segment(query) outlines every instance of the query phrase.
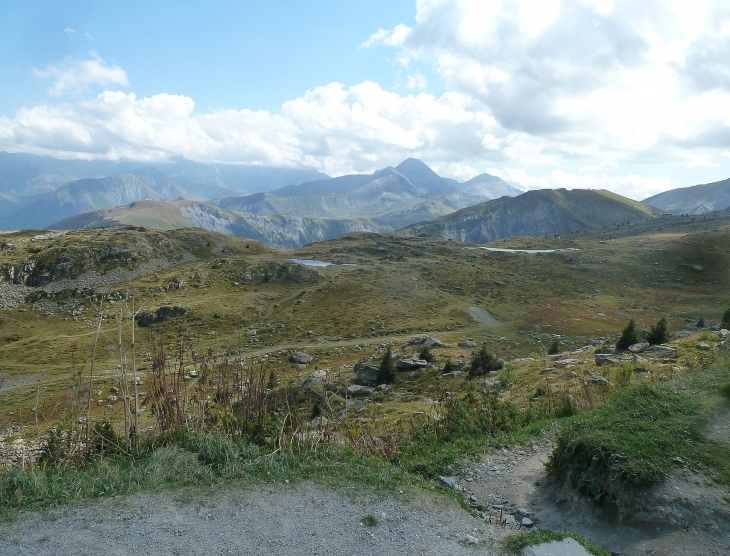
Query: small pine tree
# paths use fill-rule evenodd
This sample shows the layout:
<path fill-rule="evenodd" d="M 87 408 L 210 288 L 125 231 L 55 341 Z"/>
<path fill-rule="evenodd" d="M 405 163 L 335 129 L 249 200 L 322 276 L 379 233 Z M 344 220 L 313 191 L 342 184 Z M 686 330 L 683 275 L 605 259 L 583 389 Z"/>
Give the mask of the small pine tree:
<path fill-rule="evenodd" d="M 666 343 L 669 339 L 669 332 L 666 318 L 662 317 L 656 325 L 652 325 L 647 335 L 647 342 L 651 345 L 657 345 Z"/>
<path fill-rule="evenodd" d="M 455 372 L 457 369 L 457 365 L 449 358 L 445 364 L 444 365 L 442 372 L 445 373 Z"/>
<path fill-rule="evenodd" d="M 435 357 L 430 351 L 430 350 L 429 346 L 423 346 L 418 355 L 420 359 L 424 360 L 430 363 L 434 361 Z"/>
<path fill-rule="evenodd" d="M 469 373 L 469 377 L 476 377 L 495 371 L 501 370 L 505 363 L 494 354 L 488 351 L 486 345 L 483 345 L 479 351 L 473 354 L 471 362 L 471 367 Z"/>
<path fill-rule="evenodd" d="M 559 341 L 556 337 L 551 343 L 547 351 L 548 355 L 554 355 L 558 354 L 560 350 L 560 346 Z"/>
<path fill-rule="evenodd" d="M 619 340 L 617 341 L 616 346 L 619 349 L 625 350 L 630 346 L 639 342 L 639 337 L 638 332 L 636 328 L 636 323 L 632 317 L 629 322 L 623 331 L 621 336 Z"/>
<path fill-rule="evenodd" d="M 704 318 L 705 317 L 700 317 L 696 325 L 697 328 L 703 328 L 706 326 L 706 322 Z"/>
<path fill-rule="evenodd" d="M 390 347 L 388 347 L 387 351 L 381 360 L 377 374 L 377 379 L 379 383 L 390 383 L 394 382 L 396 375 L 396 370 L 393 355 Z"/>
<path fill-rule="evenodd" d="M 725 310 L 722 317 L 721 322 L 721 327 L 725 329 L 730 329 L 730 304 L 728 304 L 728 306 Z"/>

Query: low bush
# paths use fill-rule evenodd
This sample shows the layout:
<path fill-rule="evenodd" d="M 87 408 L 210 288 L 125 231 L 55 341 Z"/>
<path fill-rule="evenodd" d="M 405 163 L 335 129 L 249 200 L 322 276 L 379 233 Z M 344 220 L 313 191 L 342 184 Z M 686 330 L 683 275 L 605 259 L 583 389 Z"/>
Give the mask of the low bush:
<path fill-rule="evenodd" d="M 602 504 L 614 502 L 623 488 L 646 487 L 659 482 L 675 467 L 681 464 L 698 466 L 716 461 L 720 454 L 718 445 L 709 446 L 701 434 L 692 431 L 700 410 L 700 404 L 696 399 L 675 391 L 665 385 L 659 386 L 643 384 L 617 391 L 604 405 L 576 417 L 559 432 L 556 445 L 548 461 L 548 471 L 552 476 L 569 482 L 592 501 Z"/>
<path fill-rule="evenodd" d="M 479 351 L 474 353 L 471 360 L 471 367 L 469 371 L 469 376 L 474 377 L 481 376 L 493 372 L 501 370 L 504 366 L 504 362 L 494 354 L 488 351 L 486 345 L 483 345 Z"/>
<path fill-rule="evenodd" d="M 666 318 L 662 317 L 655 325 L 652 325 L 647 335 L 646 341 L 651 345 L 658 345 L 663 344 L 669 341 L 670 337 Z"/>
<path fill-rule="evenodd" d="M 556 337 L 551 343 L 547 351 L 548 355 L 555 355 L 559 353 L 560 349 L 560 345 L 559 341 Z"/>

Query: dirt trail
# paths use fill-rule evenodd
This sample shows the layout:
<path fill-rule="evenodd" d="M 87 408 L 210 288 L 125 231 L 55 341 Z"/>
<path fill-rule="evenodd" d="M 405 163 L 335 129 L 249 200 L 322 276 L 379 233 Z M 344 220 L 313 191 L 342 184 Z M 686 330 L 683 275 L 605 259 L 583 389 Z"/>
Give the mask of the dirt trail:
<path fill-rule="evenodd" d="M 531 448 L 506 450 L 485 457 L 469 471 L 459 483 L 467 496 L 471 494 L 484 506 L 501 505 L 508 511 L 526 509 L 536 526 L 551 529 L 577 532 L 590 539 L 609 552 L 629 556 L 652 554 L 665 556 L 684 555 L 730 555 L 730 509 L 727 490 L 714 485 L 699 476 L 671 477 L 663 484 L 636 497 L 635 509 L 630 517 L 619 519 L 615 512 L 608 512 L 590 504 L 570 489 L 557 487 L 546 475 L 543 462 L 547 461 L 551 447 L 535 445 Z"/>
<path fill-rule="evenodd" d="M 104 554 L 108 556 L 139 554 L 171 555 L 252 554 L 311 555 L 398 555 L 411 554 L 456 556 L 482 554 L 499 555 L 498 544 L 504 533 L 469 515 L 452 500 L 440 495 L 419 491 L 376 496 L 362 491 L 340 490 L 310 484 L 295 485 L 275 485 L 211 492 L 187 491 L 152 495 L 133 495 L 39 513 L 25 514 L 13 522 L 0 526 L 0 555 Z M 377 526 L 365 527 L 361 522 L 368 514 L 378 520 Z M 468 545 L 467 534 L 479 539 L 480 543 Z"/>

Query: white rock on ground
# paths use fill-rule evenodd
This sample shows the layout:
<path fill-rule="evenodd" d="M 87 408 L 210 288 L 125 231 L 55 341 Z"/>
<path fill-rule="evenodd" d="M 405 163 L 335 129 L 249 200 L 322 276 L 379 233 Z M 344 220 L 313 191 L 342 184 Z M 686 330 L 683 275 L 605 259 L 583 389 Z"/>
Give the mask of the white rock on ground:
<path fill-rule="evenodd" d="M 585 548 L 572 538 L 568 538 L 561 541 L 555 541 L 525 548 L 523 552 L 524 556 L 592 556 Z"/>

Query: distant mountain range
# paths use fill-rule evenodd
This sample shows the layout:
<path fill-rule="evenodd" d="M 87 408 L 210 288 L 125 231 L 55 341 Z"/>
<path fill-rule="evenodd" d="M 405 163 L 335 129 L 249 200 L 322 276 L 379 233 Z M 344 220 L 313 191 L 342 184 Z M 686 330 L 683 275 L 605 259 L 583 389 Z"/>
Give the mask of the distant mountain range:
<path fill-rule="evenodd" d="M 401 233 L 412 235 L 424 233 L 438 237 L 472 243 L 486 243 L 509 237 L 524 236 L 535 236 L 598 228 L 626 222 L 635 222 L 649 220 L 661 214 L 661 210 L 604 190 L 583 190 L 547 189 L 530 191 L 516 197 L 504 197 L 466 208 L 436 219 L 406 227 Z"/>
<path fill-rule="evenodd" d="M 674 214 L 703 214 L 714 211 L 723 210 L 730 207 L 730 179 L 722 181 L 671 190 L 645 199 L 644 203 L 660 208 L 667 213 Z"/>
<path fill-rule="evenodd" d="M 521 192 L 497 177 L 483 174 L 463 184 L 447 178 L 442 178 L 421 161 L 414 159 L 408 159 L 395 167 L 388 167 L 371 174 L 356 174 L 292 185 L 264 193 L 218 199 L 211 203 L 224 209 L 260 215 L 272 213 L 323 218 L 383 218 L 391 220 L 394 227 L 400 227 L 416 221 L 434 218 L 450 213 L 455 210 L 504 195 L 517 195 Z"/>
<path fill-rule="evenodd" d="M 125 225 L 170 229 L 190 227 L 198 227 L 238 237 L 250 238 L 266 244 L 287 248 L 294 248 L 307 243 L 335 238 L 345 233 L 362 231 L 377 232 L 387 229 L 387 225 L 365 219 L 342 220 L 287 216 L 274 214 L 258 215 L 228 211 L 202 202 L 184 200 L 167 202 L 151 201 L 137 201 L 128 205 L 109 209 L 99 209 L 80 214 L 53 224 L 50 229 L 64 230 Z"/>
<path fill-rule="evenodd" d="M 62 160 L 46 156 L 0 152 L 0 229 L 13 229 L 46 226 L 62 218 L 87 210 L 110 207 L 144 199 L 173 199 L 179 196 L 199 200 L 240 194 L 247 194 L 274 189 L 287 185 L 320 179 L 328 179 L 327 175 L 311 169 L 276 168 L 222 164 L 200 164 L 184 160 L 155 164 L 153 168 L 145 168 L 143 163 L 129 162 Z M 162 184 L 161 174 L 167 181 L 167 185 Z"/>

